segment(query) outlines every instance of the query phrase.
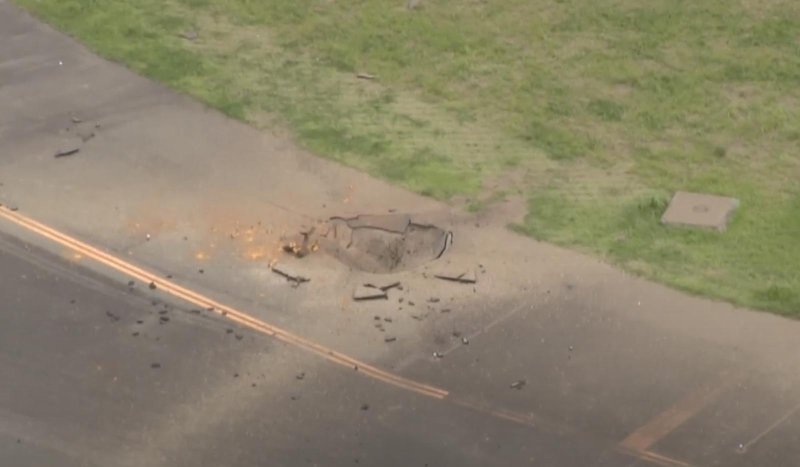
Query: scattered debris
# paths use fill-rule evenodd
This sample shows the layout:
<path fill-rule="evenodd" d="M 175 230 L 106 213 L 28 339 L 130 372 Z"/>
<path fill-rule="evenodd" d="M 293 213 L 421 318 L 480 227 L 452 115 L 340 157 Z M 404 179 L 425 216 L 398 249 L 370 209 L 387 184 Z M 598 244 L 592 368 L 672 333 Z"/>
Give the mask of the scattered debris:
<path fill-rule="evenodd" d="M 518 380 L 512 383 L 511 382 L 510 388 L 518 390 L 521 390 L 526 384 L 526 380 Z"/>
<path fill-rule="evenodd" d="M 387 292 L 379 288 L 369 287 L 365 285 L 356 287 L 353 293 L 353 299 L 356 301 L 364 301 L 369 300 L 388 299 L 388 295 Z"/>
<path fill-rule="evenodd" d="M 385 322 L 389 322 L 389 323 L 393 322 L 392 318 L 388 317 L 385 317 L 384 320 Z"/>
<path fill-rule="evenodd" d="M 319 246 L 316 240 L 312 240 L 315 230 L 314 226 L 307 231 L 300 232 L 300 234 L 289 240 L 282 247 L 283 251 L 292 255 L 298 258 L 302 258 L 313 252 L 319 251 Z"/>
<path fill-rule="evenodd" d="M 295 288 L 303 283 L 311 281 L 310 279 L 299 275 L 287 270 L 280 268 L 274 265 L 270 268 L 273 272 L 283 277 L 293 285 L 291 286 Z"/>
<path fill-rule="evenodd" d="M 471 272 L 464 272 L 460 274 L 436 274 L 435 277 L 439 279 L 455 282 L 467 284 L 474 284 L 477 282 L 477 278 L 474 272 L 470 271 Z"/>
<path fill-rule="evenodd" d="M 430 303 L 436 303 L 440 302 L 440 299 L 436 297 L 432 297 L 428 299 L 429 304 Z"/>
<path fill-rule="evenodd" d="M 434 351 L 433 353 L 433 357 L 439 359 L 443 358 L 444 356 L 443 354 L 437 351 Z"/>
<path fill-rule="evenodd" d="M 362 73 L 357 73 L 356 76 L 359 79 L 369 80 L 373 80 L 377 77 L 375 75 L 367 73 Z"/>
<path fill-rule="evenodd" d="M 383 340 L 387 343 L 390 343 L 395 341 L 398 339 L 395 337 L 388 337 L 388 336 Z"/>
<path fill-rule="evenodd" d="M 72 146 L 65 149 L 61 149 L 57 151 L 54 155 L 54 158 L 58 158 L 70 156 L 76 154 L 80 151 L 80 148 Z"/>

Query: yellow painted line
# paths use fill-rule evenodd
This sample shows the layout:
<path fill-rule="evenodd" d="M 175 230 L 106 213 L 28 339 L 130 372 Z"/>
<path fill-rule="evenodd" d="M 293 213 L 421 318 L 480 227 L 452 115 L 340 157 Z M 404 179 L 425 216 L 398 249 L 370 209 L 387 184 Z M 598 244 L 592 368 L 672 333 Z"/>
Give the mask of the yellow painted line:
<path fill-rule="evenodd" d="M 630 434 L 620 443 L 620 447 L 629 451 L 642 453 L 648 452 L 651 447 L 694 416 L 709 404 L 715 400 L 725 391 L 742 378 L 743 374 L 736 372 L 730 373 L 726 372 L 713 381 L 707 382 Z"/>
<path fill-rule="evenodd" d="M 220 303 L 195 291 L 186 288 L 113 255 L 103 251 L 12 210 L 0 205 L 0 217 L 30 231 L 70 249 L 83 256 L 147 284 L 153 283 L 161 291 L 218 314 L 230 320 L 319 356 L 329 361 L 355 370 L 363 375 L 403 389 L 440 400 L 447 400 L 454 404 L 492 417 L 528 427 L 543 428 L 553 432 L 566 433 L 574 431 L 566 426 L 542 419 L 534 415 L 481 406 L 461 399 L 453 399 L 447 390 L 405 378 L 383 370 L 304 338 L 241 311 Z M 632 434 L 618 446 L 620 450 L 641 459 L 666 467 L 692 467 L 688 464 L 648 451 L 649 447 L 659 439 L 665 427 L 675 426 L 675 416 L 658 417 Z M 678 404 L 694 407 L 697 403 Z M 676 411 L 681 414 L 687 412 L 685 408 Z M 676 418 L 685 421 L 682 414 Z"/>
<path fill-rule="evenodd" d="M 682 461 L 656 453 L 652 451 L 632 451 L 624 449 L 620 451 L 639 459 L 648 462 L 648 463 L 658 465 L 662 467 L 693 467 L 692 465 Z"/>
<path fill-rule="evenodd" d="M 165 279 L 154 273 L 146 270 L 76 239 L 0 205 L 0 216 L 17 225 L 73 250 L 88 258 L 147 284 L 153 283 L 161 291 L 172 295 L 193 304 L 215 312 L 230 320 L 322 357 L 331 362 L 356 370 L 361 374 L 401 388 L 434 398 L 443 399 L 449 394 L 446 390 L 405 378 L 388 372 L 299 336 L 240 311 Z"/>

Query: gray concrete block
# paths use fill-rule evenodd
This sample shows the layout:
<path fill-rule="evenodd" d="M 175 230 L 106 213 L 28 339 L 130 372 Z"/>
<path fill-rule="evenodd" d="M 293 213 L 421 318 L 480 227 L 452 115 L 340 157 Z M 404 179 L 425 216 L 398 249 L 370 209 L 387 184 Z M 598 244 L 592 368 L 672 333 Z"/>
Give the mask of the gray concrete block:
<path fill-rule="evenodd" d="M 739 205 L 739 200 L 734 198 L 704 194 L 679 191 L 675 193 L 667 209 L 661 219 L 662 223 L 668 225 L 696 227 L 724 231 L 733 213 Z"/>

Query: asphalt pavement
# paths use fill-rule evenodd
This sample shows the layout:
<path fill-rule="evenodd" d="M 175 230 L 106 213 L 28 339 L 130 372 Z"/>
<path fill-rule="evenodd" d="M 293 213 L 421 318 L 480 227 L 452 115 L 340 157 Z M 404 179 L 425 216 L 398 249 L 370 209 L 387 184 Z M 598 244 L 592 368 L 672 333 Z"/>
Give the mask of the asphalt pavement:
<path fill-rule="evenodd" d="M 0 466 L 442 466 L 793 466 L 800 465 L 800 322 L 691 296 L 627 275 L 600 261 L 514 234 L 505 226 L 403 190 L 308 153 L 288 139 L 258 131 L 92 54 L 77 42 L 0 0 Z M 280 239 L 335 217 L 391 212 L 408 213 L 416 220 L 454 231 L 454 243 L 442 258 L 422 266 L 383 275 L 354 270 L 322 252 L 300 259 L 281 253 Z M 381 301 L 355 302 L 352 291 L 366 283 L 390 284 L 401 283 Z M 311 279 L 295 288 L 270 267 L 273 262 Z M 438 273 L 475 273 L 475 285 L 435 279 Z M 56 159 L 55 153 L 76 144 L 80 151 Z"/>

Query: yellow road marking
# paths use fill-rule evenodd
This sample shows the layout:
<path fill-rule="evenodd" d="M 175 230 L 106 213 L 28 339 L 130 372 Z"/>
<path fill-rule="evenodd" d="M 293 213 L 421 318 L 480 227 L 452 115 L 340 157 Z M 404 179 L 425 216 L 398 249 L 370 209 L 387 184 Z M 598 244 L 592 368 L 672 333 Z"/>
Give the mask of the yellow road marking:
<path fill-rule="evenodd" d="M 737 372 L 731 373 L 722 373 L 720 378 L 707 382 L 630 434 L 620 443 L 620 447 L 630 451 L 643 453 L 648 451 L 652 446 L 672 432 L 695 415 L 713 401 L 721 394 L 741 379 L 743 375 Z"/>
<path fill-rule="evenodd" d="M 0 217 L 68 248 L 83 256 L 148 284 L 153 283 L 159 290 L 216 313 L 242 325 L 317 355 L 331 362 L 350 368 L 357 369 L 360 374 L 415 393 L 441 400 L 447 399 L 455 404 L 493 417 L 529 427 L 546 427 L 550 430 L 563 433 L 573 431 L 569 428 L 531 415 L 500 409 L 485 408 L 462 400 L 449 398 L 449 391 L 402 377 L 388 372 L 304 338 L 202 295 L 110 254 L 0 205 Z M 666 411 L 667 412 L 633 433 L 619 445 L 622 451 L 648 461 L 667 467 L 692 467 L 686 463 L 646 450 L 659 439 L 691 416 L 685 417 L 686 408 Z M 689 402 L 677 406 L 697 407 L 698 402 L 691 398 Z M 716 396 L 718 389 L 711 391 Z"/>
<path fill-rule="evenodd" d="M 155 274 L 114 256 L 4 207 L 0 205 L 0 216 L 20 226 L 71 249 L 84 256 L 148 284 L 153 283 L 160 290 L 198 306 L 208 309 L 242 325 L 318 355 L 329 361 L 357 370 L 362 374 L 395 386 L 441 400 L 448 395 L 448 391 L 411 380 L 379 369 L 366 363 L 296 335 L 288 331 L 260 320 L 248 314 L 220 303 L 212 299 L 178 285 Z"/>

